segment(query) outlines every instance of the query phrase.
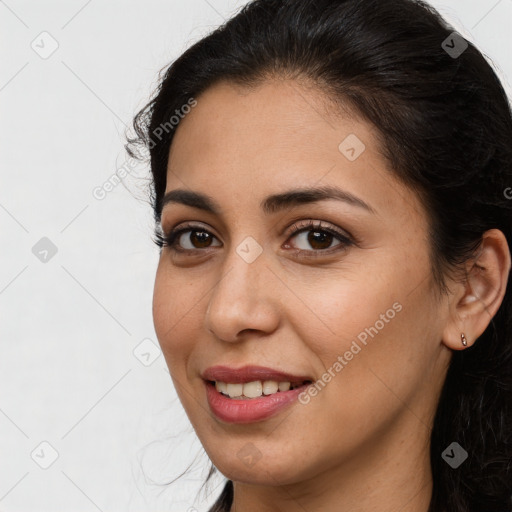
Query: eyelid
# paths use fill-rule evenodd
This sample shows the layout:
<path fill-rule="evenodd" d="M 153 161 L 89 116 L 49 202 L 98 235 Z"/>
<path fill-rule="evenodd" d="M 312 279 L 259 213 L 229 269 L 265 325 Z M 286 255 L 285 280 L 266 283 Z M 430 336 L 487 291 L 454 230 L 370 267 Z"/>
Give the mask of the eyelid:
<path fill-rule="evenodd" d="M 328 232 L 337 236 L 343 240 L 353 240 L 354 238 L 350 233 L 332 224 L 325 221 L 309 219 L 304 219 L 302 220 L 295 220 L 289 227 L 284 230 L 283 235 L 286 234 L 286 237 L 295 236 L 302 232 L 310 230 L 312 231 L 316 229 Z"/>

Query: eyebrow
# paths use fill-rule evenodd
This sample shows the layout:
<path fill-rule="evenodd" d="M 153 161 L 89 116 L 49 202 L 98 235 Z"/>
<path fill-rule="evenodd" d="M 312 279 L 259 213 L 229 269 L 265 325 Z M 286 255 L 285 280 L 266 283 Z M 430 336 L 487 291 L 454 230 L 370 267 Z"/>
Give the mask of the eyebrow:
<path fill-rule="evenodd" d="M 363 209 L 375 215 L 376 211 L 367 203 L 353 194 L 333 186 L 322 186 L 324 187 L 294 189 L 282 193 L 271 195 L 264 199 L 260 204 L 262 211 L 267 214 L 272 214 L 285 209 L 304 204 L 308 204 L 324 200 L 337 200 Z M 213 214 L 219 215 L 221 211 L 220 205 L 211 197 L 205 194 L 183 189 L 175 189 L 165 194 L 162 201 L 161 212 L 166 205 L 173 203 L 177 203 L 200 209 Z"/>

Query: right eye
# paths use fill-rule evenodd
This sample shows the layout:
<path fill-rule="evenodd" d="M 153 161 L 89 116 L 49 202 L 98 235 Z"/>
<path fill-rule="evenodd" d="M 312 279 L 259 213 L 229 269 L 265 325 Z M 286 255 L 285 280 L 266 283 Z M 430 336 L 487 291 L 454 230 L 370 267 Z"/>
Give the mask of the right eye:
<path fill-rule="evenodd" d="M 217 238 L 201 226 L 188 225 L 188 226 L 175 229 L 167 234 L 156 233 L 157 240 L 156 244 L 160 247 L 168 247 L 172 250 L 179 252 L 184 252 L 195 251 L 211 247 L 213 240 Z M 220 242 L 217 246 L 221 246 Z"/>

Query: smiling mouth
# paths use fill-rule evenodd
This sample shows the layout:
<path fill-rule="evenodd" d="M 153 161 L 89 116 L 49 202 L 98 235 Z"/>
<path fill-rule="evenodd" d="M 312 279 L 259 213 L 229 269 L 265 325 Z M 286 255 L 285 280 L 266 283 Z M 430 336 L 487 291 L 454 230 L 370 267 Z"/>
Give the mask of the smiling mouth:
<path fill-rule="evenodd" d="M 275 395 L 281 395 L 287 392 L 306 387 L 313 383 L 310 379 L 298 382 L 267 380 L 263 381 L 259 380 L 243 383 L 231 383 L 219 381 L 207 380 L 208 384 L 216 389 L 222 396 L 235 400 L 250 400 Z"/>

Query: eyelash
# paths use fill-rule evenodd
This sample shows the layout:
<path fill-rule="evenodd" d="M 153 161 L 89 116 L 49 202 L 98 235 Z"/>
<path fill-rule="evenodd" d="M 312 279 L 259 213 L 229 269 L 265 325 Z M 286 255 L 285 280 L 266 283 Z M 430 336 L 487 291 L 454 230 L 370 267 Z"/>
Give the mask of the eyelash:
<path fill-rule="evenodd" d="M 313 231 L 330 234 L 340 241 L 340 244 L 334 246 L 326 249 L 312 250 L 294 249 L 295 254 L 310 253 L 305 258 L 324 256 L 344 249 L 354 244 L 351 238 L 335 228 L 323 225 L 321 221 L 315 221 L 309 220 L 303 222 L 298 226 L 288 235 L 287 240 L 302 232 Z M 155 231 L 155 237 L 154 241 L 159 248 L 168 247 L 177 252 L 182 253 L 194 253 L 198 251 L 202 251 L 205 249 L 178 249 L 176 243 L 182 233 L 189 232 L 205 232 L 214 237 L 216 237 L 201 226 L 192 224 L 173 230 L 167 234 L 163 233 L 159 230 Z"/>

